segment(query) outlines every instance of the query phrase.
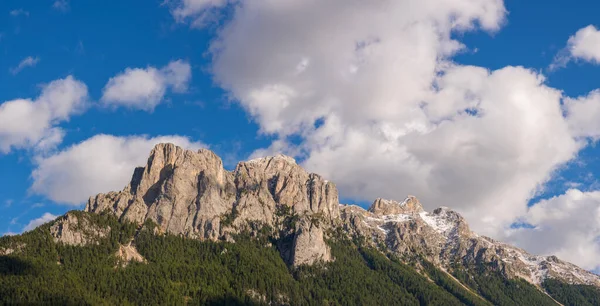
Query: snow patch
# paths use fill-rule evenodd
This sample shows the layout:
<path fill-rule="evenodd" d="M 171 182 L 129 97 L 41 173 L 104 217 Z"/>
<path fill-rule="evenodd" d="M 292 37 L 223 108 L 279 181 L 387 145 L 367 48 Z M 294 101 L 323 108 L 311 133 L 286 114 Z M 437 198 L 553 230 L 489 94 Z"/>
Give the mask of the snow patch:
<path fill-rule="evenodd" d="M 425 212 L 420 212 L 419 215 L 424 222 L 425 222 L 437 232 L 446 236 L 450 233 L 454 226 L 453 224 L 441 216 L 439 215 L 432 214 Z"/>
<path fill-rule="evenodd" d="M 403 202 L 400 203 L 400 206 L 404 206 L 409 202 L 411 198 L 410 197 L 406 197 L 403 201 Z"/>
<path fill-rule="evenodd" d="M 540 284 L 547 278 L 548 274 L 548 269 L 544 268 L 542 264 L 545 260 L 543 258 L 538 256 L 534 256 L 527 254 L 528 256 L 520 252 L 517 252 L 518 259 L 525 264 L 528 268 L 530 272 L 530 280 L 535 284 Z"/>
<path fill-rule="evenodd" d="M 387 230 L 381 227 L 382 226 L 377 226 L 377 230 L 378 229 L 383 232 L 386 236 L 390 233 L 390 230 Z"/>
<path fill-rule="evenodd" d="M 372 217 L 370 216 L 366 217 L 367 220 L 373 222 L 382 222 L 386 223 L 391 222 L 403 222 L 408 221 L 412 219 L 411 215 L 405 214 L 398 214 L 396 215 L 385 215 L 378 218 L 379 217 Z"/>

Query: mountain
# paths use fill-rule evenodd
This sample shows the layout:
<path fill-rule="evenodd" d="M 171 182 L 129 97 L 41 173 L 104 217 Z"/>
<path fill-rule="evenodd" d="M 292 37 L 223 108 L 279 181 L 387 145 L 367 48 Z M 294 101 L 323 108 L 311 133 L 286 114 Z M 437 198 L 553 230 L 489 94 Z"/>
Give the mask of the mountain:
<path fill-rule="evenodd" d="M 233 171 L 224 170 L 222 160 L 210 150 L 189 151 L 171 144 L 160 144 L 153 149 L 145 167 L 135 169 L 131 182 L 121 191 L 90 197 L 84 211 L 72 211 L 51 223 L 19 236 L 0 237 L 0 303 L 149 304 L 199 304 L 346 305 L 350 304 L 491 305 L 600 305 L 600 277 L 553 256 L 534 256 L 521 249 L 473 233 L 461 215 L 444 206 L 427 213 L 417 198 L 410 196 L 402 201 L 376 199 L 368 210 L 357 206 L 339 204 L 337 186 L 318 175 L 307 172 L 291 158 L 281 155 L 240 162 Z"/>

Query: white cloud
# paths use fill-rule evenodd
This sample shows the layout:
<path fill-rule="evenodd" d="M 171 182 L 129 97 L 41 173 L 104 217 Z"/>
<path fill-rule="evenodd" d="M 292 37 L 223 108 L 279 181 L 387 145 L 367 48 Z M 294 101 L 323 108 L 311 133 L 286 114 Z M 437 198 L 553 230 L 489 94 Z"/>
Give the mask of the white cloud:
<path fill-rule="evenodd" d="M 388 1 L 347 3 L 347 1 L 331 1 L 324 4 L 320 1 L 248 1 L 240 4 L 231 22 L 226 25 L 220 36 L 212 45 L 215 80 L 226 89 L 230 90 L 259 122 L 264 132 L 286 134 L 297 132 L 307 126 L 311 126 L 314 120 L 333 111 L 340 113 L 344 120 L 365 122 L 382 117 L 389 119 L 406 112 L 413 102 L 425 98 L 439 67 L 447 57 L 462 49 L 462 45 L 451 37 L 451 32 L 472 29 L 479 23 L 487 30 L 497 30 L 503 21 L 505 11 L 501 1 L 475 0 L 457 0 L 443 2 L 429 0 L 415 4 L 410 1 Z"/>
<path fill-rule="evenodd" d="M 168 88 L 176 92 L 180 93 L 185 91 L 191 78 L 191 68 L 189 63 L 180 60 L 170 62 L 167 66 L 160 69 L 150 66 L 144 69 L 140 68 L 128 68 L 123 72 L 109 80 L 105 86 L 103 91 L 102 102 L 107 106 L 124 106 L 137 109 L 152 111 L 163 99 Z"/>
<path fill-rule="evenodd" d="M 524 228 L 511 230 L 507 234 L 507 239 L 537 254 L 549 255 L 554 254 L 560 258 L 569 261 L 589 270 L 600 269 L 600 191 L 585 192 L 575 189 L 570 189 L 565 194 L 542 201 L 529 209 L 521 220 L 536 227 L 532 229 Z"/>
<path fill-rule="evenodd" d="M 98 193 L 112 191 L 121 190 L 130 180 L 135 167 L 145 165 L 150 151 L 155 144 L 164 142 L 173 143 L 185 148 L 194 149 L 205 147 L 202 143 L 191 141 L 188 137 L 176 136 L 162 136 L 156 137 L 136 136 L 120 137 L 108 135 L 97 135 L 48 157 L 42 157 L 37 160 L 37 167 L 32 174 L 33 182 L 31 190 L 37 194 L 41 194 L 58 203 L 69 205 L 80 205 L 90 197 Z"/>
<path fill-rule="evenodd" d="M 596 140 L 600 138 L 600 90 L 594 90 L 586 96 L 575 98 L 566 98 L 564 102 L 564 108 L 567 114 L 568 122 L 574 136 L 579 137 L 589 137 Z"/>
<path fill-rule="evenodd" d="M 70 76 L 63 79 L 56 80 L 42 87 L 42 92 L 35 100 L 27 99 L 20 99 L 8 101 L 0 104 L 0 149 L 0 153 L 7 153 L 13 148 L 33 148 L 44 151 L 52 148 L 61 142 L 64 131 L 55 125 L 61 122 L 69 120 L 70 116 L 83 110 L 87 104 L 88 93 L 86 85 Z"/>
<path fill-rule="evenodd" d="M 429 209 L 439 206 L 449 206 L 464 214 L 474 229 L 481 233 L 495 235 L 526 210 L 527 202 L 558 166 L 570 160 L 578 150 L 579 144 L 573 140 L 561 113 L 559 92 L 543 85 L 541 76 L 527 69 L 508 67 L 491 73 L 480 68 L 458 66 L 447 70 L 445 76 L 436 82 L 438 89 L 423 107 L 409 110 L 404 118 L 400 114 L 397 121 L 387 120 L 363 124 L 344 124 L 337 115 L 328 115 L 324 125 L 308 135 L 305 144 L 309 153 L 305 166 L 314 171 L 319 171 L 337 183 L 345 197 L 369 199 L 379 196 L 399 199 L 408 194 L 416 194 Z M 465 109 L 473 109 L 471 114 L 461 111 Z"/>
<path fill-rule="evenodd" d="M 590 25 L 579 30 L 572 36 L 568 40 L 566 48 L 561 51 L 555 58 L 554 62 L 551 64 L 550 68 L 553 69 L 564 67 L 573 59 L 581 60 L 596 64 L 600 64 L 600 32 L 594 25 Z"/>
<path fill-rule="evenodd" d="M 215 82 L 231 92 L 259 123 L 263 133 L 279 135 L 276 151 L 294 152 L 294 148 L 284 147 L 286 136 L 299 134 L 304 140 L 299 147 L 306 156 L 305 166 L 330 178 L 340 187 L 342 196 L 368 200 L 380 196 L 402 199 L 406 194 L 417 194 L 430 209 L 442 205 L 451 206 L 467 216 L 475 229 L 488 234 L 498 233 L 517 216 L 525 212 L 527 201 L 550 176 L 553 170 L 573 157 L 580 145 L 571 137 L 560 107 L 561 92 L 545 86 L 543 76 L 522 67 L 510 67 L 490 72 L 483 68 L 455 65 L 450 58 L 465 47 L 451 33 L 479 29 L 495 31 L 504 23 L 505 11 L 502 1 L 455 0 L 446 2 L 430 1 L 327 2 L 317 1 L 288 2 L 274 1 L 249 1 L 241 3 L 212 46 Z M 325 122 L 317 127 L 316 121 Z"/>
<path fill-rule="evenodd" d="M 6 232 L 1 235 L 3 236 L 11 236 L 18 235 L 17 233 L 11 232 Z"/>
<path fill-rule="evenodd" d="M 9 71 L 14 75 L 18 74 L 21 71 L 25 68 L 30 67 L 35 67 L 40 60 L 39 57 L 35 57 L 29 56 L 25 58 L 17 65 L 17 66 L 10 69 Z"/>
<path fill-rule="evenodd" d="M 41 217 L 36 219 L 31 220 L 24 228 L 23 231 L 26 232 L 34 229 L 41 225 L 49 222 L 54 220 L 59 216 L 54 215 L 50 213 L 43 213 L 45 214 Z"/>
<path fill-rule="evenodd" d="M 600 128 L 587 121 L 585 128 L 577 128 L 579 111 L 568 98 L 565 108 L 561 108 L 562 92 L 546 85 L 544 76 L 534 70 L 521 67 L 507 67 L 493 71 L 479 67 L 463 66 L 452 62 L 452 56 L 466 49 L 454 33 L 481 29 L 492 32 L 502 27 L 506 12 L 502 1 L 475 0 L 423 1 L 304 1 L 250 0 L 239 3 L 211 46 L 213 79 L 247 110 L 259 125 L 262 133 L 278 136 L 271 147 L 255 151 L 254 156 L 284 152 L 302 156 L 306 167 L 336 182 L 342 197 L 369 201 L 379 196 L 401 199 L 407 194 L 416 194 L 428 209 L 440 206 L 449 206 L 464 214 L 475 231 L 502 239 L 515 238 L 506 236 L 506 229 L 520 217 L 529 214 L 528 201 L 541 190 L 557 169 L 573 159 L 586 142 L 579 137 L 600 134 Z M 220 1 L 213 4 L 205 1 L 194 10 L 186 10 L 185 20 L 193 24 L 195 18 L 225 5 Z M 528 242 L 513 240 L 532 252 L 559 251 L 564 241 L 545 241 L 548 245 L 545 250 L 532 239 Z M 573 55 L 584 60 L 587 48 L 574 48 Z M 588 240 L 577 240 L 583 249 Z M 586 237 L 595 235 L 591 227 Z"/>
<path fill-rule="evenodd" d="M 10 11 L 9 14 L 14 17 L 20 16 L 24 16 L 28 17 L 29 16 L 29 12 L 23 9 L 17 9 Z"/>

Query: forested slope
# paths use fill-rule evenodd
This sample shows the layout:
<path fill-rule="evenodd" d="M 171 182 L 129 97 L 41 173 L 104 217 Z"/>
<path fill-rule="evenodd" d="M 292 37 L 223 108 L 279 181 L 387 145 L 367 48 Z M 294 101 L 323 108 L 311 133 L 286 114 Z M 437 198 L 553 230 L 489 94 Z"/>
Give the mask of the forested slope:
<path fill-rule="evenodd" d="M 549 297 L 528 283 L 518 280 L 508 280 L 500 274 L 484 267 L 456 269 L 455 276 L 471 288 L 466 289 L 447 274 L 422 259 L 407 264 L 359 242 L 346 239 L 341 233 L 332 233 L 329 241 L 335 261 L 308 266 L 291 267 L 286 264 L 267 230 L 253 237 L 245 232 L 237 236 L 235 243 L 220 241 L 201 241 L 172 235 L 156 234 L 155 225 L 149 221 L 139 228 L 129 223 L 119 223 L 113 215 L 70 212 L 91 221 L 96 226 L 112 228 L 108 236 L 85 246 L 71 246 L 55 242 L 50 234 L 50 223 L 21 236 L 0 237 L 0 249 L 12 249 L 11 254 L 0 256 L 0 304 L 91 304 L 95 305 L 218 304 L 348 305 L 550 305 L 555 304 Z M 598 300 L 598 292 L 591 288 L 546 281 L 545 286 L 552 295 L 565 304 L 580 305 L 594 305 Z M 125 262 L 116 255 L 119 247 L 131 243 L 144 258 L 146 262 Z"/>

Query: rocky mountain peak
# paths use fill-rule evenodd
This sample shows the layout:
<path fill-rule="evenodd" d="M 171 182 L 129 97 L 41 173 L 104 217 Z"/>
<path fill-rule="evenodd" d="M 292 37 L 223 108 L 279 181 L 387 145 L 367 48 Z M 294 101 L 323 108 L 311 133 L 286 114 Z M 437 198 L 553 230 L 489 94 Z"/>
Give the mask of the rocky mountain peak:
<path fill-rule="evenodd" d="M 153 149 L 145 167 L 136 169 L 130 184 L 121 191 L 97 195 L 88 201 L 85 210 L 91 212 L 109 211 L 121 219 L 140 224 L 149 219 L 158 224 L 161 231 L 199 239 L 232 239 L 232 235 L 243 229 L 253 228 L 252 224 L 268 225 L 276 231 L 293 235 L 292 250 L 284 250 L 293 256 L 288 261 L 294 264 L 308 264 L 320 260 L 330 260 L 328 247 L 324 242 L 324 227 L 333 224 L 339 216 L 338 191 L 334 184 L 325 180 L 321 176 L 307 172 L 290 157 L 283 155 L 261 158 L 239 163 L 233 172 L 225 170 L 221 159 L 210 150 L 201 149 L 196 152 L 170 144 L 158 144 Z M 284 219 L 292 216 L 312 222 L 297 222 L 301 226 L 291 230 L 282 228 Z"/>
<path fill-rule="evenodd" d="M 85 211 L 97 213 L 107 211 L 114 214 L 119 218 L 140 224 L 149 219 L 157 223 L 159 232 L 180 235 L 195 239 L 230 240 L 242 230 L 258 231 L 263 227 L 271 228 L 273 237 L 285 242 L 277 246 L 283 258 L 293 266 L 334 260 L 325 241 L 327 234 L 341 228 L 348 237 L 362 237 L 373 246 L 402 257 L 421 256 L 444 270 L 451 269 L 457 263 L 469 266 L 483 264 L 496 267 L 508 277 L 520 277 L 538 286 L 545 278 L 556 278 L 570 283 L 600 286 L 600 277 L 556 258 L 531 255 L 522 250 L 473 233 L 464 218 L 458 213 L 446 207 L 440 207 L 429 213 L 415 196 L 409 196 L 401 202 L 377 198 L 368 210 L 352 205 L 340 205 L 336 186 L 317 174 L 307 172 L 290 157 L 282 155 L 254 159 L 238 163 L 233 171 L 224 170 L 221 158 L 208 149 L 192 151 L 170 144 L 158 144 L 152 151 L 146 165 L 135 170 L 130 184 L 121 191 L 96 195 L 88 201 Z M 75 244 L 84 243 L 87 238 L 69 234 L 73 224 L 83 222 L 67 218 L 62 226 L 51 229 L 56 239 L 64 239 Z M 95 231 L 90 237 L 102 233 Z"/>
<path fill-rule="evenodd" d="M 414 196 L 409 195 L 403 202 L 399 202 L 394 200 L 390 200 L 378 198 L 373 202 L 368 211 L 374 214 L 383 216 L 384 215 L 408 214 L 415 213 L 419 213 L 423 211 L 423 208 L 421 204 L 418 199 Z"/>
<path fill-rule="evenodd" d="M 293 157 L 282 154 L 278 154 L 274 156 L 272 156 L 262 157 L 253 159 L 243 162 L 244 163 L 257 164 L 268 165 L 270 162 L 275 161 L 281 161 L 290 164 L 297 164 L 295 159 Z"/>

